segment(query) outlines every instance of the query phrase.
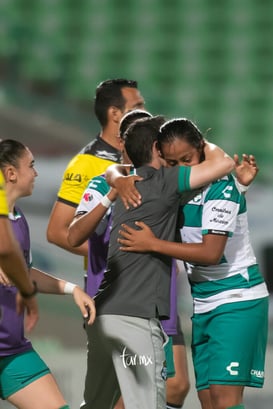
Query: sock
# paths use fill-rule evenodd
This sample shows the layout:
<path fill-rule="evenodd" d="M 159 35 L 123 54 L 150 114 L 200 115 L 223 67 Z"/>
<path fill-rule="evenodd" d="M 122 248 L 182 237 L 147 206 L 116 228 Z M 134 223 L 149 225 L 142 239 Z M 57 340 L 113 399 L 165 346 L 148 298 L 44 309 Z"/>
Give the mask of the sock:
<path fill-rule="evenodd" d="M 229 407 L 226 409 L 245 409 L 244 405 L 242 404 L 238 404 L 240 405 L 231 406 L 233 407 Z"/>
<path fill-rule="evenodd" d="M 166 409 L 181 409 L 183 405 L 182 406 L 170 403 L 167 402 L 166 405 Z"/>

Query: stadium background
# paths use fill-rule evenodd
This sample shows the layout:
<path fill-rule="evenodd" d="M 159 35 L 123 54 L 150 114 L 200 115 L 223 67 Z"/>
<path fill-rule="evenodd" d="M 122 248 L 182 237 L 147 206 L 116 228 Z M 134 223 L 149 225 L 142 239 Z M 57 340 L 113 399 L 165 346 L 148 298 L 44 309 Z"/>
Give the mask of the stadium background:
<path fill-rule="evenodd" d="M 137 0 L 0 0 L 0 137 L 19 139 L 28 145 L 35 155 L 39 174 L 33 196 L 20 203 L 26 211 L 32 233 L 34 265 L 82 284 L 82 264 L 80 258 L 46 243 L 45 232 L 48 218 L 67 160 L 98 133 L 99 127 L 93 112 L 92 102 L 95 88 L 99 82 L 108 78 L 121 77 L 136 79 L 145 98 L 147 109 L 153 113 L 162 113 L 169 117 L 186 116 L 194 120 L 211 141 L 219 144 L 230 153 L 254 153 L 260 168 L 257 179 L 247 194 L 250 219 L 251 235 L 255 250 L 271 290 L 273 285 L 270 275 L 273 265 L 272 211 L 273 199 L 272 185 L 273 179 L 273 114 L 273 3 L 268 0 Z M 69 297 L 40 296 L 41 319 L 31 337 L 38 349 L 55 372 L 71 407 L 77 407 L 81 396 L 85 366 L 85 338 L 79 313 Z M 181 274 L 180 309 L 189 345 L 191 304 L 187 283 Z M 264 393 L 249 393 L 248 407 L 268 407 L 273 392 L 266 388 Z M 272 341 L 272 323 L 270 319 L 270 355 Z M 193 407 L 190 396 L 184 407 Z M 272 370 L 267 373 L 267 385 L 272 377 Z"/>

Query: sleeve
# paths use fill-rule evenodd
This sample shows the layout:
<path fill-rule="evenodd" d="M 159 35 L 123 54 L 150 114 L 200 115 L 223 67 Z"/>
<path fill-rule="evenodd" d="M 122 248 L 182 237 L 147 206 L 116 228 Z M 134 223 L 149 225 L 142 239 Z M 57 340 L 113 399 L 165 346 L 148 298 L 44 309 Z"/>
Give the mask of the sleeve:
<path fill-rule="evenodd" d="M 179 166 L 178 169 L 179 169 L 178 176 L 178 189 L 180 193 L 191 190 L 190 185 L 190 179 L 191 167 L 189 166 Z"/>
<path fill-rule="evenodd" d="M 202 235 L 211 234 L 224 235 L 230 237 L 232 236 L 235 229 L 238 214 L 240 206 L 240 194 L 237 189 L 233 178 L 227 177 L 211 184 L 207 191 L 203 205 L 202 220 Z"/>
<path fill-rule="evenodd" d="M 73 158 L 69 163 L 64 173 L 63 178 L 58 194 L 58 200 L 68 204 L 76 208 L 80 201 L 84 191 L 87 186 L 88 182 L 93 178 L 99 175 L 103 174 L 109 165 L 113 164 L 113 162 L 103 159 L 102 159 L 90 154 L 84 154 L 80 153 Z"/>
<path fill-rule="evenodd" d="M 0 216 L 8 216 L 8 205 L 6 196 L 4 178 L 2 173 L 0 170 Z"/>
<path fill-rule="evenodd" d="M 159 177 L 162 177 L 163 182 L 162 189 L 161 193 L 167 197 L 172 197 L 176 200 L 180 200 L 184 203 L 188 201 L 188 196 L 192 197 L 192 191 L 190 191 L 190 186 L 189 182 L 191 167 L 181 166 L 176 166 L 172 167 L 161 167 L 158 173 Z"/>
<path fill-rule="evenodd" d="M 76 211 L 76 215 L 79 214 L 88 212 L 92 210 L 101 200 L 104 195 L 107 194 L 110 188 L 106 181 L 104 177 L 100 176 L 99 176 L 90 180 L 87 187 L 84 192 L 81 199 Z"/>

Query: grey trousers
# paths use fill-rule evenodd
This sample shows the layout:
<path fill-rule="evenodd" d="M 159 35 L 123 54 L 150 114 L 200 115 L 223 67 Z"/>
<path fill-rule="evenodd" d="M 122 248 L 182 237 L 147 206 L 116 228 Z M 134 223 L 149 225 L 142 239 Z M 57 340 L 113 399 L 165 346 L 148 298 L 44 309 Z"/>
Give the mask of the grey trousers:
<path fill-rule="evenodd" d="M 166 392 L 165 387 L 166 365 L 163 345 L 166 339 L 158 319 L 147 319 L 117 315 L 103 315 L 97 317 L 93 325 L 86 328 L 88 339 L 87 372 L 85 383 L 84 400 L 80 409 L 109 409 L 113 408 L 118 398 L 122 394 L 126 409 L 166 409 Z"/>

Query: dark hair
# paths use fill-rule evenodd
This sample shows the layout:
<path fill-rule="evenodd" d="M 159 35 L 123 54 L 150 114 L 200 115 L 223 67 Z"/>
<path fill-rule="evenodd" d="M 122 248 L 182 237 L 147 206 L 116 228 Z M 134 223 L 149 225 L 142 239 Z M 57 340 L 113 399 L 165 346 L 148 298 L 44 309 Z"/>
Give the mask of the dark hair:
<path fill-rule="evenodd" d="M 0 140 L 0 167 L 2 171 L 6 165 L 11 165 L 17 168 L 18 166 L 18 159 L 20 159 L 23 155 L 26 150 L 26 146 L 24 145 L 20 142 L 15 140 L 9 139 L 3 139 L 5 140 Z"/>
<path fill-rule="evenodd" d="M 124 139 L 124 134 L 130 125 L 135 121 L 139 119 L 148 117 L 152 117 L 152 113 L 151 115 L 149 112 L 139 109 L 135 109 L 125 114 L 120 122 L 119 133 L 121 139 Z"/>
<path fill-rule="evenodd" d="M 121 90 L 126 87 L 131 88 L 137 88 L 138 86 L 137 82 L 133 80 L 121 79 L 110 79 L 100 83 L 96 89 L 96 93 L 95 97 L 94 108 L 95 114 L 101 125 L 103 128 L 107 123 L 107 112 L 110 106 L 114 106 L 121 110 L 124 110 L 126 102 L 122 94 Z"/>
<path fill-rule="evenodd" d="M 150 163 L 152 159 L 152 148 L 155 141 L 157 141 L 158 133 L 161 125 L 165 122 L 165 118 L 162 116 L 155 116 L 155 117 L 139 119 L 132 123 L 127 130 L 124 135 L 125 139 L 125 148 L 130 159 L 135 167 L 138 167 L 146 165 Z"/>
<path fill-rule="evenodd" d="M 186 140 L 189 144 L 201 152 L 204 147 L 204 138 L 201 132 L 195 124 L 190 120 L 186 118 L 176 118 L 178 119 L 173 119 L 166 122 L 161 126 L 158 136 L 158 146 L 161 151 L 162 145 L 166 143 L 172 143 L 176 139 Z"/>

